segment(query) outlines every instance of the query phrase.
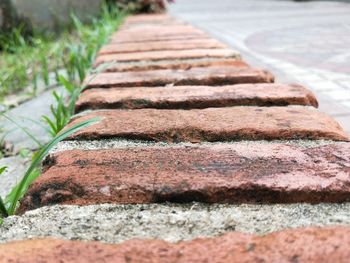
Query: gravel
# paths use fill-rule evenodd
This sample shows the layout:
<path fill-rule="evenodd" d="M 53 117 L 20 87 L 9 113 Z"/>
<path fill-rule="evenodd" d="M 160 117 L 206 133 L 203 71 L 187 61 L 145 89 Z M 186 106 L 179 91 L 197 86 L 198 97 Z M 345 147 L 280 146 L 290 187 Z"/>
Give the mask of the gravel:
<path fill-rule="evenodd" d="M 77 206 L 58 206 L 46 207 L 28 212 L 22 216 L 15 216 L 5 219 L 4 223 L 0 228 L 0 242 L 37 238 L 46 236 L 72 240 L 97 240 L 109 243 L 117 243 L 134 238 L 151 239 L 155 238 L 173 242 L 201 237 L 216 236 L 231 231 L 238 231 L 247 233 L 264 234 L 284 229 L 311 226 L 342 225 L 350 225 L 350 203 L 338 204 L 319 204 L 315 205 L 307 204 L 273 205 L 232 205 L 218 204 L 212 205 L 197 203 L 189 204 L 161 204 L 139 205 L 113 205 Z"/>

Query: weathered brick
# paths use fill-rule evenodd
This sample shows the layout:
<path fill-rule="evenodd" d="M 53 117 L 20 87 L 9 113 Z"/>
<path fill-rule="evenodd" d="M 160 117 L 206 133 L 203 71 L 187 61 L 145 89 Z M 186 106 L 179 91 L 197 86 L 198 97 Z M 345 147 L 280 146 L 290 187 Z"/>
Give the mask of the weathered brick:
<path fill-rule="evenodd" d="M 111 64 L 106 67 L 104 71 L 107 72 L 115 72 L 138 71 L 144 71 L 165 69 L 182 70 L 187 70 L 194 67 L 211 67 L 220 66 L 242 68 L 248 68 L 249 66 L 244 62 L 240 60 L 235 59 L 211 58 L 207 58 L 203 59 L 192 59 L 170 60 L 153 61 L 129 62 L 120 62 Z"/>
<path fill-rule="evenodd" d="M 47 165 L 42 175 L 31 185 L 20 206 L 21 212 L 49 205 L 60 204 L 86 205 L 108 203 L 127 204 L 168 202 L 190 202 L 194 201 L 212 203 L 248 203 L 339 202 L 350 201 L 350 143 L 337 143 L 310 148 L 276 143 L 231 143 L 184 146 L 175 145 L 97 150 L 86 151 L 80 150 L 63 151 L 52 155 L 46 160 Z"/>
<path fill-rule="evenodd" d="M 171 60 L 192 59 L 201 58 L 199 59 L 208 58 L 240 58 L 239 52 L 228 49 L 195 49 L 193 50 L 164 50 L 160 51 L 138 52 L 129 53 L 113 54 L 101 55 L 97 57 L 95 62 L 95 66 L 99 65 L 103 63 L 122 62 L 147 61 Z"/>
<path fill-rule="evenodd" d="M 286 230 L 262 236 L 258 236 L 234 232 L 213 238 L 202 238 L 189 241 L 183 241 L 175 244 L 157 240 L 132 240 L 119 244 L 108 244 L 96 242 L 69 241 L 48 239 L 21 241 L 0 245 L 0 257 L 4 263 L 17 262 L 35 263 L 40 262 L 126 262 L 130 263 L 153 262 L 194 262 L 228 263 L 239 262 L 254 263 L 269 262 L 273 263 L 288 262 L 292 263 L 299 262 L 319 263 L 326 262 L 332 262 L 343 263 L 348 262 L 350 255 L 349 245 L 350 241 L 350 228 L 342 226 L 319 228 L 315 227 Z"/>
<path fill-rule="evenodd" d="M 128 16 L 125 20 L 124 24 L 144 24 L 149 22 L 153 22 L 157 23 L 159 22 L 175 20 L 176 19 L 167 14 L 147 14 L 145 15 L 138 15 Z"/>
<path fill-rule="evenodd" d="M 131 37 L 139 35 L 146 36 L 152 36 L 167 35 L 172 34 L 170 35 L 181 34 L 205 34 L 203 31 L 190 25 L 179 24 L 165 25 L 167 24 L 147 25 L 148 24 L 140 26 L 124 29 L 120 29 L 111 36 L 112 39 L 116 38 L 125 37 Z"/>
<path fill-rule="evenodd" d="M 177 86 L 166 88 L 162 87 L 146 88 L 121 88 L 99 89 L 89 89 L 83 92 L 76 104 L 76 112 L 88 109 L 136 109 L 147 108 L 170 109 L 186 109 L 248 105 L 269 106 L 306 105 L 317 107 L 318 105 L 316 98 L 312 93 L 302 86 L 293 84 L 264 84 L 246 84 L 216 87 L 214 86 Z"/>
<path fill-rule="evenodd" d="M 179 86 L 180 85 L 223 85 L 249 83 L 271 83 L 275 80 L 272 74 L 266 71 L 257 69 L 236 67 L 215 66 L 213 67 L 198 67 L 185 70 L 163 70 L 131 72 L 101 73 L 91 76 L 86 79 L 87 88 L 102 87 L 137 87 L 173 85 Z"/>
<path fill-rule="evenodd" d="M 150 109 L 128 110 L 110 110 L 91 112 L 75 118 L 71 125 L 99 116 L 103 118 L 99 123 L 83 129 L 71 136 L 70 139 L 94 139 L 115 137 L 120 138 L 175 142 L 186 141 L 194 142 L 205 141 L 255 140 L 264 139 L 270 140 L 277 139 L 317 139 L 348 140 L 349 138 L 337 122 L 325 114 L 312 109 L 297 107 L 239 107 L 215 108 L 188 110 L 160 110 Z"/>
<path fill-rule="evenodd" d="M 103 47 L 99 52 L 100 55 L 113 54 L 119 53 L 140 52 L 154 51 L 167 50 L 181 50 L 200 49 L 223 48 L 227 48 L 227 46 L 213 39 L 199 39 L 201 40 L 193 39 L 182 41 L 166 41 L 146 42 L 142 43 L 114 44 L 108 44 Z"/>
<path fill-rule="evenodd" d="M 150 41 L 175 40 L 178 39 L 209 39 L 208 35 L 202 31 L 193 27 L 184 25 L 160 25 L 152 26 L 146 26 L 133 28 L 129 29 L 121 30 L 112 35 L 110 43 L 130 43 Z"/>
<path fill-rule="evenodd" d="M 143 35 L 139 35 L 129 36 L 114 38 L 111 39 L 110 43 L 114 44 L 125 43 L 140 43 L 154 41 L 170 41 L 174 40 L 178 41 L 183 40 L 192 40 L 190 39 L 204 40 L 211 39 L 210 37 L 203 33 L 188 33 L 186 34 L 176 34 L 154 35 L 149 35 L 151 36 Z"/>

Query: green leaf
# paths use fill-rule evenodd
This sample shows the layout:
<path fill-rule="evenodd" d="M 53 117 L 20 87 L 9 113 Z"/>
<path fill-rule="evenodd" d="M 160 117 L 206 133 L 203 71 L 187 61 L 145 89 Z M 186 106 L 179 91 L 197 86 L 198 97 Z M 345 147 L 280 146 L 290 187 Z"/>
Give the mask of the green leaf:
<path fill-rule="evenodd" d="M 67 129 L 59 134 L 40 150 L 31 164 L 20 183 L 13 189 L 6 199 L 6 204 L 9 204 L 8 212 L 9 216 L 14 214 L 17 206 L 18 201 L 22 198 L 26 190 L 30 184 L 36 177 L 32 175 L 33 171 L 38 167 L 44 158 L 53 147 L 59 142 L 63 140 L 82 128 L 89 126 L 98 122 L 101 118 L 94 118 L 89 120 L 83 121 Z"/>

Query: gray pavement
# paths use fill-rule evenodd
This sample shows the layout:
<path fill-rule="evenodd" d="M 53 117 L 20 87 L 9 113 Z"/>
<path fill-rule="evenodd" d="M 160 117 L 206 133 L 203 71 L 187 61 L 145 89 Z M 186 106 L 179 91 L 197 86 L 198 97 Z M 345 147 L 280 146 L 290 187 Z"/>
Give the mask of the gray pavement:
<path fill-rule="evenodd" d="M 241 52 L 244 59 L 253 66 L 269 69 L 277 77 L 277 81 L 284 82 L 297 82 L 303 84 L 314 91 L 320 102 L 320 110 L 333 116 L 344 128 L 350 135 L 350 3 L 320 1 L 302 2 L 270 0 L 223 0 L 219 1 L 207 0 L 177 0 L 175 4 L 170 7 L 170 13 L 208 32 L 209 34 Z"/>

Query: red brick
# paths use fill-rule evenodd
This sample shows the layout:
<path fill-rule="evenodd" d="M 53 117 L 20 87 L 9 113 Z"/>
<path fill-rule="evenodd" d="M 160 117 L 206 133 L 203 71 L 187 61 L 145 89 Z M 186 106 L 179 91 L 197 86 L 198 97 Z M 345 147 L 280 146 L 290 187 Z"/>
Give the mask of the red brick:
<path fill-rule="evenodd" d="M 204 238 L 181 242 L 174 244 L 159 240 L 132 240 L 119 244 L 107 244 L 96 242 L 69 241 L 48 239 L 21 241 L 0 245 L 0 257 L 4 263 L 17 262 L 35 263 L 40 262 L 104 262 L 137 263 L 146 262 L 150 263 L 165 262 L 172 262 L 185 263 L 189 262 L 232 263 L 236 262 L 245 263 L 254 263 L 269 262 L 273 263 L 288 262 L 292 263 L 299 262 L 317 263 L 328 262 L 344 263 L 349 261 L 350 253 L 349 247 L 350 239 L 350 228 L 343 226 L 333 226 L 335 227 L 294 229 L 286 230 L 262 236 L 258 236 L 234 232 L 213 238 Z"/>
<path fill-rule="evenodd" d="M 233 67 L 215 66 L 216 67 L 192 68 L 185 70 L 159 70 L 151 71 L 129 72 L 102 73 L 88 77 L 86 81 L 87 85 L 87 88 L 102 87 L 123 87 L 162 86 L 171 84 L 176 86 L 183 85 L 223 85 L 249 83 L 270 83 L 274 81 L 274 77 L 269 72 L 262 70 L 250 68 Z"/>
<path fill-rule="evenodd" d="M 98 56 L 95 62 L 95 66 L 103 63 L 120 62 L 147 61 L 172 60 L 190 59 L 194 59 L 201 58 L 199 59 L 210 58 L 240 58 L 240 54 L 235 51 L 228 49 L 195 49 L 193 50 L 164 50 L 160 51 L 138 52 L 128 53 L 114 54 L 102 55 Z"/>
<path fill-rule="evenodd" d="M 173 17 L 167 14 L 147 14 L 145 15 L 138 15 L 128 16 L 125 20 L 124 24 L 144 24 L 150 22 L 155 22 L 155 23 L 167 21 L 175 20 Z"/>
<path fill-rule="evenodd" d="M 240 203 L 251 203 L 338 202 L 350 201 L 350 143 L 341 143 L 304 149 L 306 148 L 275 143 L 256 143 L 219 144 L 192 146 L 159 146 L 85 151 L 81 150 L 64 151 L 50 156 L 46 161 L 44 172 L 30 187 L 20 206 L 21 212 L 49 205 L 59 204 L 72 205 L 87 205 L 108 203 L 125 204 L 175 202 Z"/>
<path fill-rule="evenodd" d="M 194 67 L 211 67 L 220 66 L 242 68 L 248 68 L 248 66 L 245 62 L 235 59 L 211 58 L 209 59 L 190 59 L 174 60 L 152 61 L 144 61 L 135 63 L 121 62 L 110 65 L 105 70 L 105 72 L 115 72 L 138 71 L 144 71 L 165 69 L 182 70 L 187 70 Z"/>
<path fill-rule="evenodd" d="M 120 29 L 112 35 L 112 39 L 121 37 L 138 36 L 136 35 L 150 36 L 169 35 L 169 34 L 173 35 L 178 34 L 205 34 L 203 31 L 190 25 L 178 24 L 167 25 L 165 24 L 152 24 L 154 25 L 145 24 L 145 25 L 124 29 Z"/>
<path fill-rule="evenodd" d="M 71 125 L 99 116 L 103 118 L 99 123 L 83 129 L 73 135 L 70 139 L 95 139 L 116 137 L 121 138 L 174 142 L 187 141 L 191 142 L 206 141 L 255 140 L 265 139 L 269 140 L 278 139 L 320 139 L 345 140 L 349 139 L 338 123 L 325 114 L 312 109 L 305 108 L 277 107 L 232 107 L 230 108 L 212 108 L 197 110 L 159 110 L 151 109 L 129 110 L 111 110 L 92 112 L 75 118 Z"/>
<path fill-rule="evenodd" d="M 83 92 L 76 104 L 76 112 L 88 109 L 136 109 L 147 108 L 170 109 L 191 109 L 198 108 L 221 107 L 247 105 L 270 106 L 303 105 L 307 105 L 317 107 L 318 103 L 314 95 L 305 88 L 299 85 L 289 84 L 240 84 L 242 85 L 223 86 L 219 87 L 211 86 L 176 86 L 167 88 L 161 87 L 147 88 L 121 88 L 99 89 L 90 89 Z"/>
<path fill-rule="evenodd" d="M 192 39 L 209 39 L 209 36 L 207 34 L 200 30 L 190 26 L 180 25 L 171 25 L 173 26 L 165 25 L 155 25 L 151 26 L 146 26 L 133 28 L 129 29 L 121 30 L 112 35 L 110 42 L 113 43 L 129 43 L 151 41 L 173 40 L 180 39 L 185 39 L 183 40 Z"/>
<path fill-rule="evenodd" d="M 166 41 L 146 42 L 142 43 L 114 44 L 108 44 L 103 47 L 99 52 L 100 55 L 113 54 L 119 53 L 140 52 L 152 51 L 169 50 L 180 50 L 201 49 L 224 48 L 228 47 L 227 46 L 213 39 L 199 40 L 195 39 L 191 39 L 186 41 Z"/>

